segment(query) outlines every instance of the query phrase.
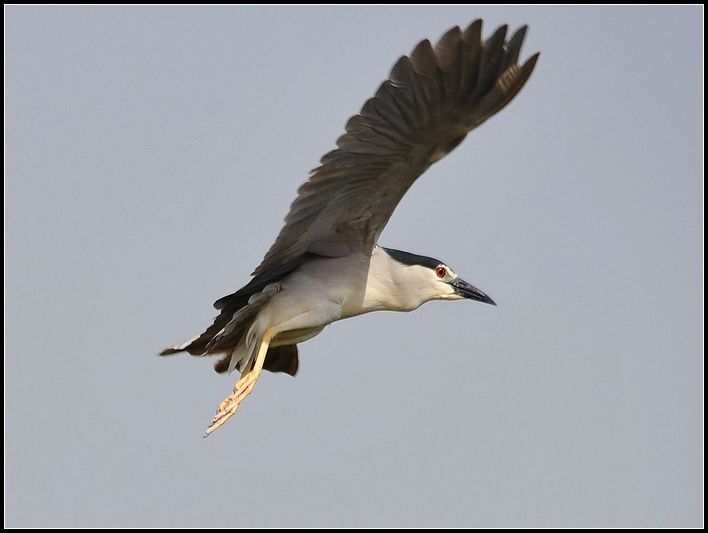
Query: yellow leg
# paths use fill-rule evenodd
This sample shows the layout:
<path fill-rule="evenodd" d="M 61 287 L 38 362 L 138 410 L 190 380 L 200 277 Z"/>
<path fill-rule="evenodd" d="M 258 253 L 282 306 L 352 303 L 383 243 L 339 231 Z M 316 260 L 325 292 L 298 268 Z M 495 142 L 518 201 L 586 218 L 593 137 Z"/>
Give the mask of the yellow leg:
<path fill-rule="evenodd" d="M 205 433 L 204 437 L 208 436 L 222 425 L 237 412 L 241 402 L 250 394 L 260 376 L 268 349 L 270 342 L 274 335 L 273 329 L 269 328 L 264 334 L 261 339 L 258 350 L 252 366 L 250 368 L 245 367 L 241 377 L 234 387 L 233 391 L 220 405 L 210 424 Z"/>

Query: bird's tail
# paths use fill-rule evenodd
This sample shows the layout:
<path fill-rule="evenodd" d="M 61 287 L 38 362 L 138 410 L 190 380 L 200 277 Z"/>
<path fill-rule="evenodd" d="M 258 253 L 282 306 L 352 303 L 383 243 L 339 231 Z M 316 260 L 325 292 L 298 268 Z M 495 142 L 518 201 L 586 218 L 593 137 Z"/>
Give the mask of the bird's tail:
<path fill-rule="evenodd" d="M 218 373 L 230 372 L 234 369 L 241 370 L 251 354 L 250 348 L 254 331 L 253 327 L 259 313 L 267 303 L 280 289 L 279 284 L 271 284 L 258 293 L 230 302 L 215 319 L 213 324 L 204 332 L 188 340 L 165 349 L 159 355 L 164 356 L 185 352 L 197 356 L 215 355 L 222 354 L 222 358 L 214 364 L 214 368 Z M 269 347 L 263 368 L 272 372 L 284 372 L 294 376 L 298 368 L 298 353 L 296 345 Z"/>

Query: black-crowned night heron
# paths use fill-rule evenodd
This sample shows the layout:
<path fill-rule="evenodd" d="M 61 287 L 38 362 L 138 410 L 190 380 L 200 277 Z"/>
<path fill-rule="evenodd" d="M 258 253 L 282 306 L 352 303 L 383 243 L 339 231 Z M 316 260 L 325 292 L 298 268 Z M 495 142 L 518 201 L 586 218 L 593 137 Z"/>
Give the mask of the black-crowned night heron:
<path fill-rule="evenodd" d="M 458 26 L 447 31 L 434 48 L 427 39 L 418 44 L 410 55 L 401 57 L 374 96 L 346 123 L 346 133 L 337 140 L 337 148 L 323 156 L 321 163 L 300 188 L 281 231 L 249 283 L 237 291 L 216 301 L 214 306 L 221 311 L 212 325 L 201 335 L 163 351 L 161 356 L 185 351 L 197 356 L 223 354 L 215 366 L 217 373 L 237 369 L 242 373 L 231 394 L 221 403 L 207 431 L 207 436 L 226 422 L 253 389 L 263 369 L 295 375 L 298 367 L 298 344 L 318 335 L 331 322 L 379 310 L 410 311 L 433 299 L 456 300 L 465 298 L 494 304 L 486 294 L 459 278 L 456 272 L 443 261 L 377 246 L 377 240 L 399 201 L 420 174 L 460 144 L 466 134 L 503 108 L 520 90 L 534 70 L 538 53 L 519 66 L 518 58 L 527 27 L 520 28 L 506 41 L 507 27 L 502 25 L 486 42 L 481 40 L 482 21 L 478 19 L 462 32 Z"/>

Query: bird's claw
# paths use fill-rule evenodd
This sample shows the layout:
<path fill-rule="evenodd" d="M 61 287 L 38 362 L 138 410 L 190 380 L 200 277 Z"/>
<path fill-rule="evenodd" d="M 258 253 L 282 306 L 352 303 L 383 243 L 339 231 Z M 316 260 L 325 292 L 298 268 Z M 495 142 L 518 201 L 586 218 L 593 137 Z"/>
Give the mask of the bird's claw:
<path fill-rule="evenodd" d="M 205 433 L 204 437 L 207 437 L 221 426 L 237 412 L 241 402 L 248 396 L 253 389 L 258 378 L 246 373 L 235 385 L 232 393 L 223 400 L 220 404 Z"/>

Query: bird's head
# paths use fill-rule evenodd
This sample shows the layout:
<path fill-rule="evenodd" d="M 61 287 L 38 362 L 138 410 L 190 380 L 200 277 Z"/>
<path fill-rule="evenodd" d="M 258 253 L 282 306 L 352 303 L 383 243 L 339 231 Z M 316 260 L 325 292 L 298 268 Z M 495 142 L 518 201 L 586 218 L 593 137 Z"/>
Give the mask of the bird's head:
<path fill-rule="evenodd" d="M 404 268 L 409 294 L 413 293 L 420 299 L 420 303 L 436 299 L 445 300 L 471 299 L 496 306 L 494 301 L 482 291 L 460 278 L 452 268 L 442 261 L 432 258 L 392 249 L 384 248 L 384 251 Z"/>

